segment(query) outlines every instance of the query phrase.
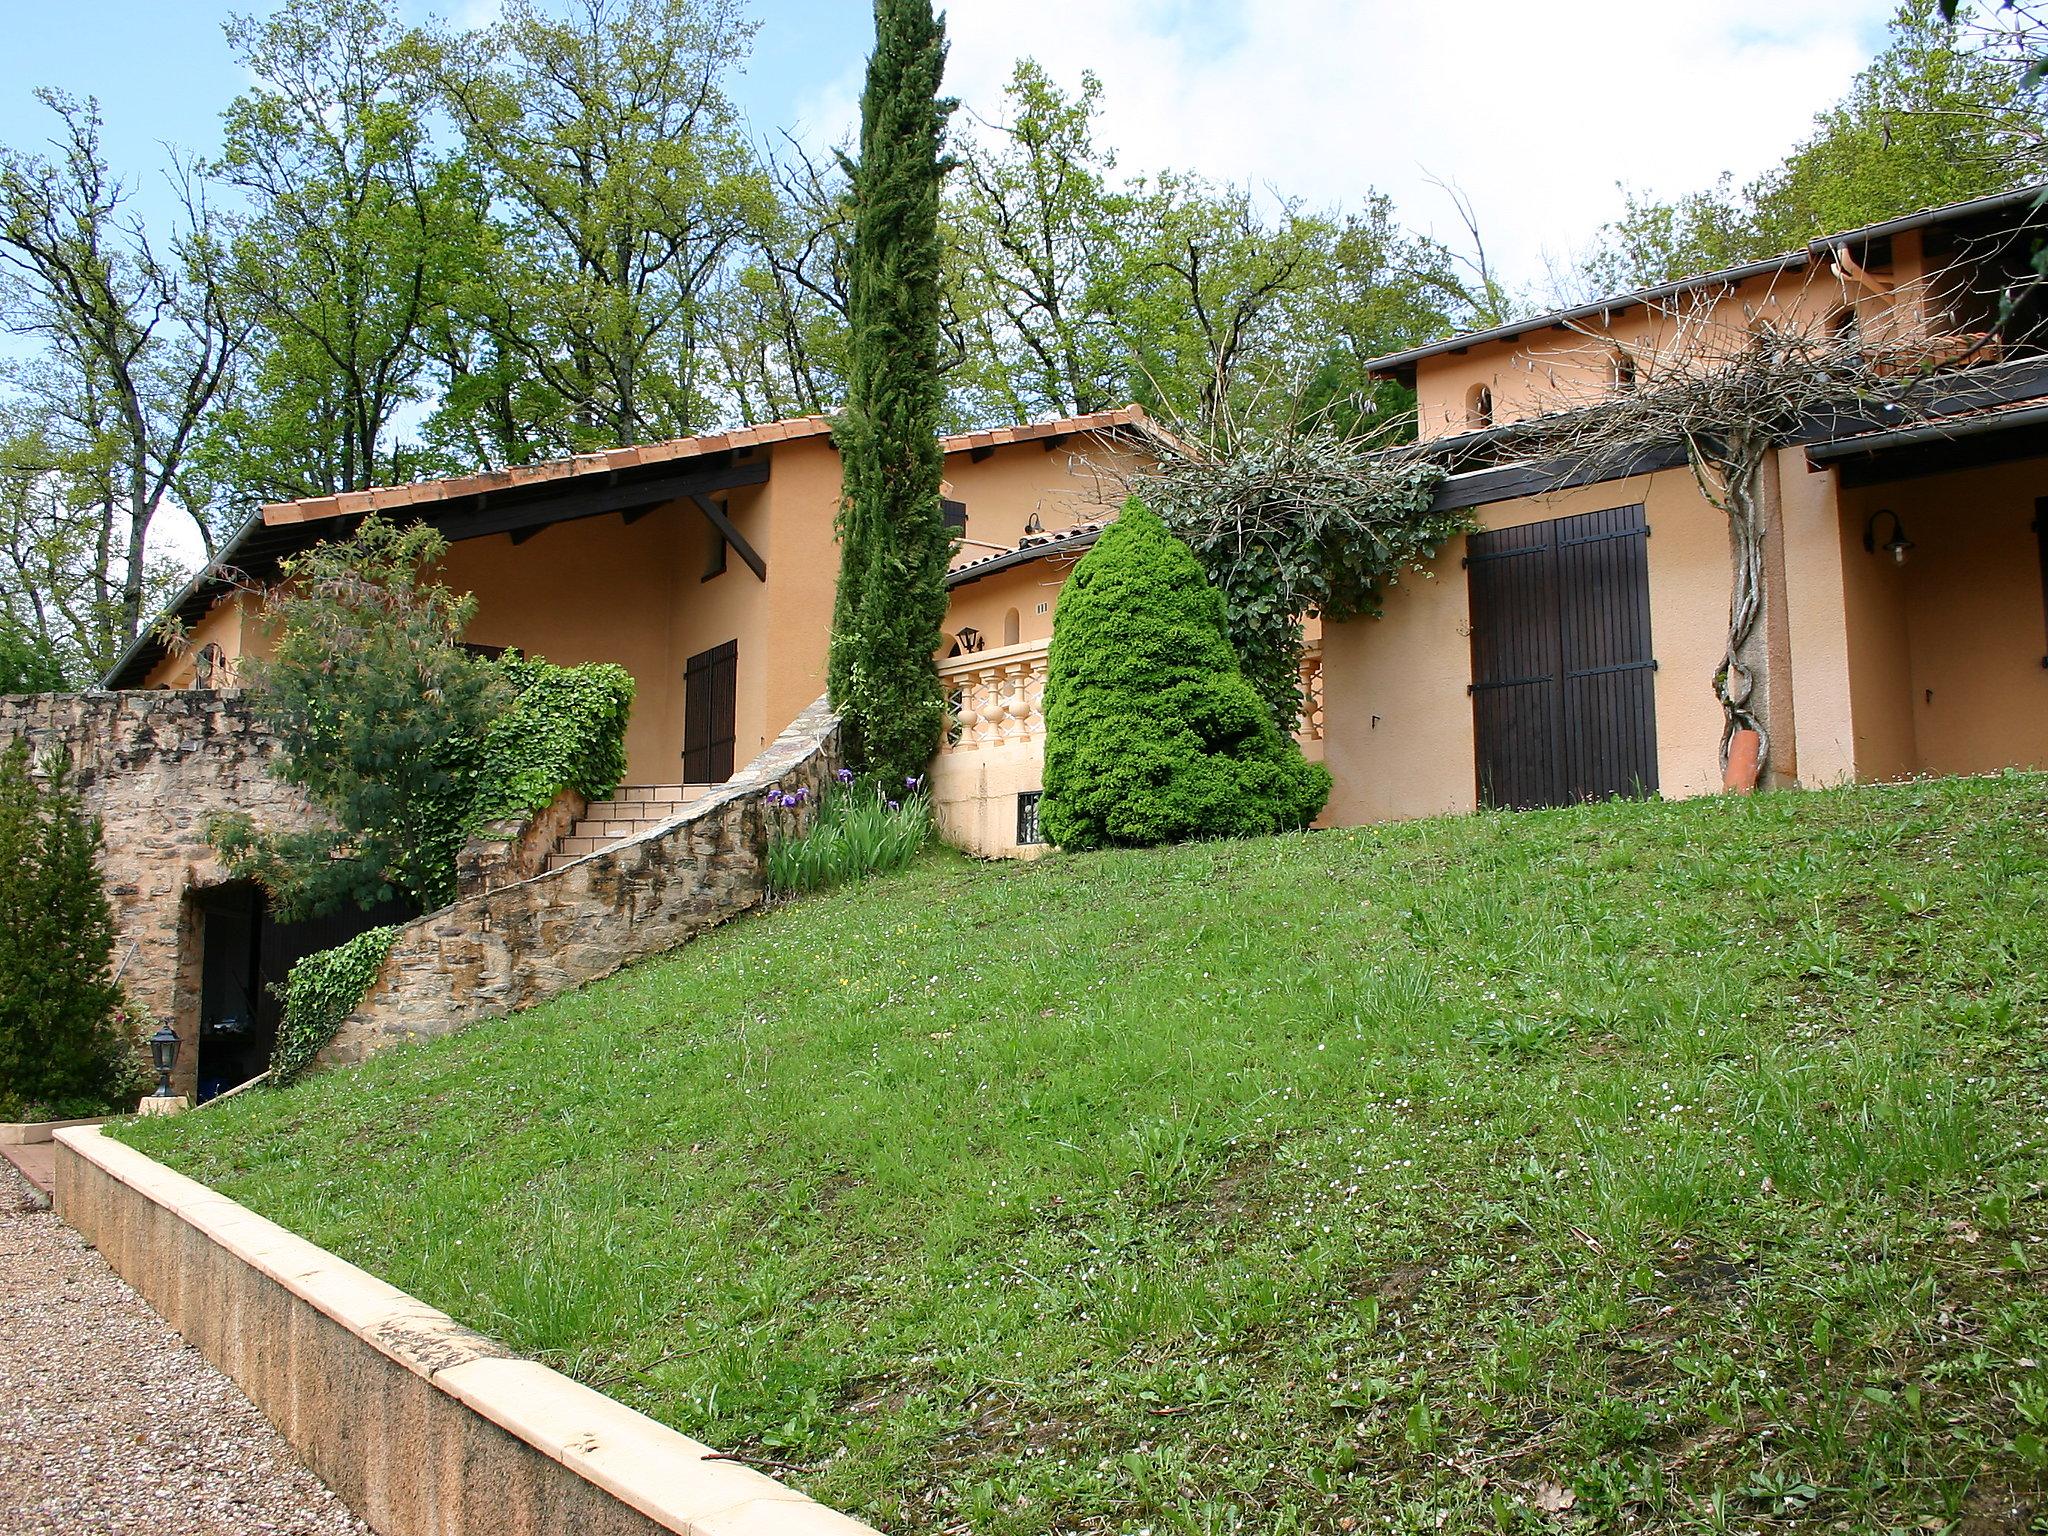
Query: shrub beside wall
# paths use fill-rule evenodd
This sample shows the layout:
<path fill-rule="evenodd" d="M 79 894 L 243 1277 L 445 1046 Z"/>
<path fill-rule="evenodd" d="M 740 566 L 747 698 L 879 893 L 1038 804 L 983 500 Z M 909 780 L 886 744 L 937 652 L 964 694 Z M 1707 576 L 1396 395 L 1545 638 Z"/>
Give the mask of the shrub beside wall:
<path fill-rule="evenodd" d="M 1069 849 L 1152 845 L 1205 837 L 1260 835 L 1305 827 L 1321 809 L 1331 788 L 1328 770 L 1307 760 L 1242 673 L 1228 638 L 1223 601 L 1190 550 L 1134 497 L 1072 572 L 1057 608 L 1044 701 L 1046 740 L 1042 825 L 1048 840 Z"/>
<path fill-rule="evenodd" d="M 270 1063 L 271 1083 L 280 1087 L 306 1068 L 368 993 L 392 947 L 399 929 L 396 925 L 371 928 L 340 945 L 302 958 L 293 966 L 283 990 L 283 1013 Z"/>
<path fill-rule="evenodd" d="M 41 784 L 31 772 L 27 743 L 17 741 L 0 754 L 0 1120 L 91 1115 L 121 1105 L 141 1092 L 144 1079 L 133 1029 L 112 974 L 113 920 L 97 863 L 102 833 L 68 785 L 66 763 L 53 757 Z"/>
<path fill-rule="evenodd" d="M 635 692 L 634 678 L 622 667 L 608 663 L 565 667 L 514 655 L 500 663 L 517 696 L 515 702 L 485 733 L 476 791 L 470 803 L 466 826 L 471 829 L 491 821 L 530 817 L 546 807 L 559 791 L 572 788 L 589 800 L 607 799 L 623 780 L 627 765 L 625 735 Z"/>

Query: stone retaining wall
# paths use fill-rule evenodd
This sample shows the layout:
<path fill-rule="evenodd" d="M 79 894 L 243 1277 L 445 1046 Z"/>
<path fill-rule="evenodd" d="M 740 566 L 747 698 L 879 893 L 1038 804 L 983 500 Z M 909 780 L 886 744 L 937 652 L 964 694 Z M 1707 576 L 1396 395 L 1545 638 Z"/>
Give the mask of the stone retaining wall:
<path fill-rule="evenodd" d="M 58 1132 L 55 1207 L 174 1329 L 235 1382 L 320 1478 L 382 1536 L 497 1536 L 571 1532 L 579 1536 L 877 1536 L 867 1527 L 535 1362 L 516 1358 L 502 1346 L 208 1188 L 91 1129 Z"/>
<path fill-rule="evenodd" d="M 25 737 L 38 764 L 55 748 L 73 764 L 73 782 L 87 810 L 101 819 L 104 835 L 103 869 L 116 927 L 115 961 L 123 987 L 141 1015 L 144 1034 L 170 1019 L 188 1046 L 180 1053 L 173 1091 L 190 1094 L 196 1083 L 200 971 L 199 914 L 186 899 L 193 890 L 224 882 L 227 873 L 206 838 L 206 825 L 217 814 L 240 809 L 268 827 L 299 830 L 318 820 L 304 793 L 269 772 L 278 750 L 275 737 L 255 723 L 237 691 L 187 690 L 0 696 L 0 745 Z"/>
<path fill-rule="evenodd" d="M 633 961 L 670 950 L 707 929 L 760 904 L 766 894 L 765 860 L 769 836 L 810 813 L 770 809 L 766 793 L 805 791 L 814 806 L 840 764 L 839 721 L 822 698 L 728 783 L 692 803 L 667 823 L 542 875 L 469 896 L 403 927 L 371 993 L 317 1059 L 328 1064 L 355 1062 L 394 1041 L 446 1034 L 481 1019 L 524 1008 L 602 977 Z"/>

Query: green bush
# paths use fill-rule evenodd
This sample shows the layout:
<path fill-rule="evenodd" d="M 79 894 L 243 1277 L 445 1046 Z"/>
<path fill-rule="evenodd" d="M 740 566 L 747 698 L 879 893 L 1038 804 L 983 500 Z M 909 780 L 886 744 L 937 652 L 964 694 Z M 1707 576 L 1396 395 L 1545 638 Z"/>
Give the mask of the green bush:
<path fill-rule="evenodd" d="M 282 991 L 284 1008 L 270 1062 L 271 1086 L 282 1086 L 309 1065 L 318 1051 L 330 1041 L 341 1022 L 361 1004 L 391 950 L 398 930 L 396 926 L 371 928 L 340 945 L 301 958 L 292 969 Z"/>
<path fill-rule="evenodd" d="M 455 896 L 457 855 L 470 834 L 484 822 L 533 814 L 566 786 L 596 800 L 610 795 L 626 773 L 625 733 L 634 695 L 634 680 L 621 666 L 598 664 L 564 668 L 514 654 L 495 661 L 470 653 L 460 643 L 475 600 L 427 580 L 446 550 L 445 539 L 425 524 L 401 529 L 371 517 L 351 538 L 324 543 L 284 563 L 286 580 L 269 595 L 281 634 L 275 656 L 250 665 L 252 705 L 282 741 L 279 776 L 305 788 L 332 824 L 299 831 L 275 833 L 240 812 L 217 817 L 208 832 L 235 874 L 260 881 L 287 920 L 324 913 L 352 903 L 366 908 L 400 894 L 424 911 Z"/>
<path fill-rule="evenodd" d="M 906 779 L 904 788 L 892 796 L 884 786 L 857 781 L 843 770 L 836 785 L 825 795 L 813 824 L 805 832 L 771 839 L 767 861 L 769 891 L 775 896 L 813 891 L 905 867 L 928 842 L 933 830 L 932 808 L 921 777 Z M 808 798 L 807 791 L 769 792 L 768 799 L 773 808 L 795 810 Z"/>
<path fill-rule="evenodd" d="M 16 741 L 0 754 L 0 945 L 0 1120 L 91 1114 L 122 1105 L 142 1090 L 136 1027 L 125 1011 L 111 969 L 114 927 L 97 862 L 102 832 L 67 784 L 67 766 L 60 757 L 48 762 L 43 785 L 31 773 L 27 744 Z"/>
<path fill-rule="evenodd" d="M 476 790 L 469 806 L 466 825 L 471 830 L 485 822 L 531 815 L 543 809 L 562 788 L 572 788 L 592 801 L 608 798 L 624 778 L 627 764 L 625 734 L 635 694 L 634 678 L 623 667 L 603 663 L 560 668 L 540 658 L 506 657 L 500 667 L 517 694 L 514 704 L 485 731 Z"/>
<path fill-rule="evenodd" d="M 245 813 L 220 817 L 209 830 L 235 874 L 260 880 L 287 921 L 330 912 L 352 903 L 366 908 L 401 894 L 422 909 L 436 908 L 454 896 L 456 857 L 464 840 L 487 728 L 513 701 L 499 666 L 461 648 L 475 600 L 427 579 L 448 548 L 442 536 L 424 523 L 402 528 L 372 517 L 347 539 L 325 541 L 283 562 L 283 581 L 267 594 L 279 637 L 271 658 L 246 663 L 253 709 L 281 741 L 276 774 L 306 791 L 332 824 L 283 834 L 257 827 Z"/>
<path fill-rule="evenodd" d="M 1328 798 L 1331 777 L 1322 765 L 1309 763 L 1241 671 L 1227 635 L 1223 602 L 1189 549 L 1134 497 L 1072 572 L 1057 608 L 1044 701 L 1046 740 L 1042 825 L 1048 840 L 1069 849 L 1153 845 L 1197 838 L 1260 835 L 1307 826 Z"/>

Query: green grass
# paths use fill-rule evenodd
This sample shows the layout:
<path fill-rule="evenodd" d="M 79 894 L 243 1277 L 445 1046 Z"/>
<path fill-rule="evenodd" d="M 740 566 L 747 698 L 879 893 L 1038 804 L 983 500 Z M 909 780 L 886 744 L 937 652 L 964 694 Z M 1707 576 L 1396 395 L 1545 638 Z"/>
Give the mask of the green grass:
<path fill-rule="evenodd" d="M 124 1136 L 472 1324 L 895 1533 L 1759 1530 L 2022 1532 L 2048 1490 L 2048 1095 L 2048 778 L 2006 778 L 1471 818 L 991 868 L 932 851 L 905 872 L 785 906 L 529 1014 Z"/>

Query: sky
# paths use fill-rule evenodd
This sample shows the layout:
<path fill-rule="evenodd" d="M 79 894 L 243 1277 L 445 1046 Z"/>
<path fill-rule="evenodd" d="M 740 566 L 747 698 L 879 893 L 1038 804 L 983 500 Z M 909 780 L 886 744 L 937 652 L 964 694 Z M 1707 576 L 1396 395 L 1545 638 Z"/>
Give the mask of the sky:
<path fill-rule="evenodd" d="M 1391 194 L 1409 226 L 1450 239 L 1464 236 L 1451 200 L 1432 180 L 1452 182 L 1471 198 L 1492 258 L 1512 286 L 1541 287 L 1548 260 L 1568 260 L 1622 204 L 1616 183 L 1665 197 L 1708 184 L 1724 169 L 1746 178 L 1778 159 L 1879 46 L 1893 0 L 1548 0 L 951 0 L 948 89 L 984 117 L 1001 114 L 1001 88 L 1018 56 L 1031 53 L 1070 89 L 1088 68 L 1102 77 L 1106 110 L 1099 141 L 1117 147 L 1126 171 L 1187 170 L 1324 205 L 1356 202 L 1372 187 Z M 28 147 L 47 135 L 46 116 L 30 94 L 40 84 L 100 97 L 116 167 L 149 184 L 165 141 L 202 154 L 216 146 L 218 110 L 244 83 L 221 38 L 220 21 L 237 6 L 207 0 L 0 0 L 0 143 Z M 751 63 L 733 92 L 760 139 L 788 129 L 811 143 L 831 143 L 852 129 L 872 18 L 867 0 L 752 0 L 760 26 Z M 439 12 L 469 22 L 491 14 L 495 0 L 400 1 L 411 20 Z"/>
<path fill-rule="evenodd" d="M 1778 160 L 1881 45 L 1893 0 L 1408 0 L 951 0 L 947 89 L 981 117 L 1001 117 L 1003 85 L 1020 55 L 1031 54 L 1069 91 L 1091 69 L 1103 80 L 1105 109 L 1096 142 L 1116 148 L 1123 171 L 1186 170 L 1319 206 L 1353 205 L 1374 189 L 1390 194 L 1408 227 L 1470 250 L 1445 182 L 1470 199 L 1496 276 L 1543 300 L 1552 263 L 1563 267 L 1623 205 L 1617 184 L 1665 198 L 1704 186 L 1725 170 L 1744 180 Z M 109 157 L 146 214 L 168 202 L 159 173 L 166 144 L 202 156 L 218 148 L 218 112 L 247 83 L 225 46 L 220 23 L 235 10 L 265 11 L 263 0 L 0 0 L 0 144 L 35 150 L 48 138 L 50 116 L 31 95 L 41 85 L 101 99 Z M 786 131 L 817 148 L 851 135 L 873 18 L 868 0 L 751 0 L 761 30 L 732 94 L 762 143 Z M 440 14 L 470 25 L 493 15 L 497 0 L 398 1 L 409 21 Z M 180 555 L 197 555 L 196 534 L 166 527 Z"/>

